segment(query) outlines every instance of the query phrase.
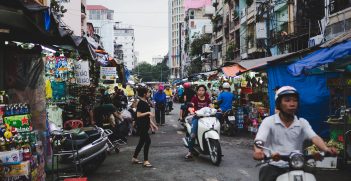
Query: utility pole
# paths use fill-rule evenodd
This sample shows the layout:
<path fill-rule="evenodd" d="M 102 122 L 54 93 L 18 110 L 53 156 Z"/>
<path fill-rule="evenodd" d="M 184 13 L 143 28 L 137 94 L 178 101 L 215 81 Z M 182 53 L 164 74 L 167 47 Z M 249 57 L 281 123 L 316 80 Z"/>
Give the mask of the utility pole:
<path fill-rule="evenodd" d="M 161 82 L 163 82 L 162 79 L 163 81 L 162 77 L 163 69 L 163 65 L 161 63 Z"/>
<path fill-rule="evenodd" d="M 182 47 L 181 43 L 182 45 L 181 38 L 182 37 L 181 34 L 182 36 L 181 32 L 182 34 L 181 29 L 182 24 L 183 23 L 179 22 L 179 29 L 178 27 L 179 31 L 179 67 L 180 65 L 179 71 L 180 75 L 180 79 L 182 79 Z"/>

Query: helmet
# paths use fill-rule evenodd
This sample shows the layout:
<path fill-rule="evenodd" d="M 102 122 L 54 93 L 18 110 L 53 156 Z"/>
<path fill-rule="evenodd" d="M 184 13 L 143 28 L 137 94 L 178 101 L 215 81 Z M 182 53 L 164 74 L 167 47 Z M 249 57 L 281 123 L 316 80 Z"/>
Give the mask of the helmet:
<path fill-rule="evenodd" d="M 275 98 L 276 103 L 279 99 L 281 99 L 282 96 L 287 95 L 294 95 L 299 96 L 298 92 L 297 91 L 294 87 L 288 86 L 284 86 L 280 88 L 279 88 L 276 93 Z"/>
<path fill-rule="evenodd" d="M 230 88 L 230 84 L 228 82 L 224 82 L 226 83 L 223 83 L 222 87 L 224 88 L 222 89 L 229 89 Z"/>
<path fill-rule="evenodd" d="M 189 82 L 187 82 L 183 84 L 184 88 L 190 88 L 191 87 L 191 83 Z"/>
<path fill-rule="evenodd" d="M 159 91 L 163 91 L 164 89 L 164 87 L 161 83 L 158 87 L 158 88 Z"/>

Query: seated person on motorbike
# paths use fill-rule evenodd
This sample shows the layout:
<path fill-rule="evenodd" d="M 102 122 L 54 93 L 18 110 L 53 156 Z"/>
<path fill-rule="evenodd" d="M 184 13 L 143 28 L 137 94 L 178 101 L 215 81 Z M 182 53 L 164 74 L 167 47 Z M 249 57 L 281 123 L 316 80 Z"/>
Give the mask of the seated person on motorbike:
<path fill-rule="evenodd" d="M 235 98 L 234 94 L 230 92 L 230 84 L 228 82 L 224 82 L 226 83 L 223 83 L 223 92 L 220 93 L 218 97 L 217 102 L 219 106 L 220 111 L 216 114 L 217 119 L 221 121 L 222 119 L 223 114 L 227 111 L 232 109 L 232 105 Z"/>
<path fill-rule="evenodd" d="M 86 95 L 81 95 L 79 99 L 79 101 L 82 107 L 81 115 L 81 119 L 83 123 L 84 127 L 93 125 L 95 124 L 94 119 L 93 108 L 89 101 L 89 97 Z"/>
<path fill-rule="evenodd" d="M 186 110 L 188 106 L 188 103 L 190 103 L 193 97 L 196 93 L 191 87 L 191 83 L 190 82 L 186 82 L 185 84 L 184 82 L 184 104 L 181 106 L 179 119 L 180 121 L 184 120 L 184 113 Z"/>
<path fill-rule="evenodd" d="M 172 89 L 171 91 L 170 86 L 166 85 L 168 86 L 165 86 L 165 90 L 164 91 L 167 97 L 168 95 L 170 97 L 170 101 L 168 103 L 170 107 L 170 110 L 172 110 L 173 104 L 172 100 L 173 94 Z"/>
<path fill-rule="evenodd" d="M 193 97 L 191 101 L 193 105 L 194 109 L 194 111 L 200 110 L 202 108 L 206 107 L 210 107 L 211 101 L 209 97 L 205 96 L 206 94 L 206 90 L 207 90 L 206 86 L 202 85 L 199 85 L 197 88 L 197 92 L 196 96 Z M 199 118 L 195 115 L 192 119 L 191 139 L 191 140 L 189 143 L 189 151 L 185 158 L 188 159 L 192 158 L 192 154 L 193 148 L 195 142 L 195 138 L 197 133 L 198 124 L 198 120 Z"/>
<path fill-rule="evenodd" d="M 265 142 L 264 146 L 274 151 L 270 156 L 273 158 L 278 158 L 280 154 L 287 155 L 294 151 L 299 151 L 303 154 L 303 141 L 307 139 L 311 140 L 321 151 L 331 153 L 329 154 L 336 155 L 336 149 L 327 147 L 323 140 L 314 132 L 307 120 L 297 117 L 296 114 L 299 102 L 299 95 L 295 88 L 288 86 L 283 86 L 276 93 L 275 100 L 276 108 L 280 111 L 277 113 L 264 119 L 257 133 L 255 140 L 259 140 Z M 259 181 L 274 181 L 279 175 L 283 174 L 287 171 L 288 163 L 284 161 L 279 161 L 275 159 L 271 162 L 269 164 L 262 167 L 259 172 Z M 267 151 L 257 147 L 254 144 L 254 149 L 253 158 L 256 160 L 263 160 Z"/>

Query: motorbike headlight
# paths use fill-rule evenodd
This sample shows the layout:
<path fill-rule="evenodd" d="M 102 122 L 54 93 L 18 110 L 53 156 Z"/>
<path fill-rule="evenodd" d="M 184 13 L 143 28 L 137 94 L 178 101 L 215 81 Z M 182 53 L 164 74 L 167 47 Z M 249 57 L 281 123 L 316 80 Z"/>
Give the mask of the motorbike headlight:
<path fill-rule="evenodd" d="M 303 155 L 301 154 L 295 153 L 297 154 L 292 154 L 290 157 L 290 163 L 291 167 L 295 169 L 299 169 L 303 168 L 305 160 Z"/>

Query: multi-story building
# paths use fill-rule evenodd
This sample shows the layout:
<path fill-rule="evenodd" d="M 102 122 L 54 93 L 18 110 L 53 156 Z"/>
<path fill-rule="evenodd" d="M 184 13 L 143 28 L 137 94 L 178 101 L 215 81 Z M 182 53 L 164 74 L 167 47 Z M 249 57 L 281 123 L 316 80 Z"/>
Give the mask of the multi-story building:
<path fill-rule="evenodd" d="M 107 8 L 101 5 L 87 5 L 88 19 L 89 22 L 93 24 L 96 35 L 97 34 L 101 37 L 101 41 L 104 49 L 107 52 L 111 55 L 114 55 L 114 41 L 113 34 L 114 28 L 113 28 L 115 23 L 113 20 L 114 11 Z"/>
<path fill-rule="evenodd" d="M 152 63 L 153 65 L 157 65 L 158 63 L 162 63 L 162 62 L 164 58 L 163 56 L 159 55 L 160 56 L 156 56 L 152 58 Z"/>
<path fill-rule="evenodd" d="M 221 66 L 228 62 L 238 62 L 240 59 L 240 31 L 239 8 L 239 0 L 214 0 L 212 5 L 216 8 L 216 12 L 213 21 L 217 25 L 214 29 L 216 33 L 214 34 L 213 38 L 213 42 L 214 46 L 216 46 L 214 54 L 214 59 L 217 60 L 215 66 Z"/>
<path fill-rule="evenodd" d="M 181 65 L 182 55 L 182 44 L 184 44 L 185 43 L 181 41 L 184 34 L 183 28 L 184 22 L 184 0 L 169 0 L 169 13 L 171 17 L 170 19 L 171 21 L 169 28 L 170 28 L 170 32 L 169 30 L 170 35 L 169 39 L 172 40 L 168 43 L 170 43 L 169 48 L 169 64 L 171 71 L 171 78 L 180 78 L 182 73 Z"/>
<path fill-rule="evenodd" d="M 63 1 L 61 2 L 63 7 L 67 10 L 62 18 L 63 23 L 71 30 L 72 30 L 74 35 L 77 36 L 84 36 L 86 33 L 87 28 L 86 5 L 86 0 L 77 0 L 73 1 Z"/>
<path fill-rule="evenodd" d="M 195 8 L 190 8 L 186 10 L 186 13 L 184 26 L 185 30 L 184 41 L 183 53 L 183 64 L 186 68 L 194 58 L 195 59 L 199 58 L 201 57 L 190 57 L 189 55 L 191 51 L 191 45 L 193 42 L 194 38 L 199 38 L 205 34 L 212 34 L 212 25 L 211 20 L 209 17 L 205 16 L 206 7 L 208 7 L 211 5 L 203 3 L 204 6 L 200 6 Z M 209 56 L 204 56 L 207 61 L 205 62 L 209 62 L 211 57 Z M 183 73 L 186 74 L 186 69 L 183 69 Z M 203 66 L 204 70 L 206 70 L 206 66 Z M 215 9 L 212 6 L 213 10 Z M 209 68 L 211 67 L 207 67 L 207 69 Z"/>
<path fill-rule="evenodd" d="M 135 41 L 134 30 L 130 25 L 124 25 L 118 22 L 117 22 L 114 27 L 114 39 L 113 37 L 115 50 L 113 55 L 123 62 L 126 67 L 130 70 L 134 69 L 136 65 L 135 59 L 134 44 Z"/>

